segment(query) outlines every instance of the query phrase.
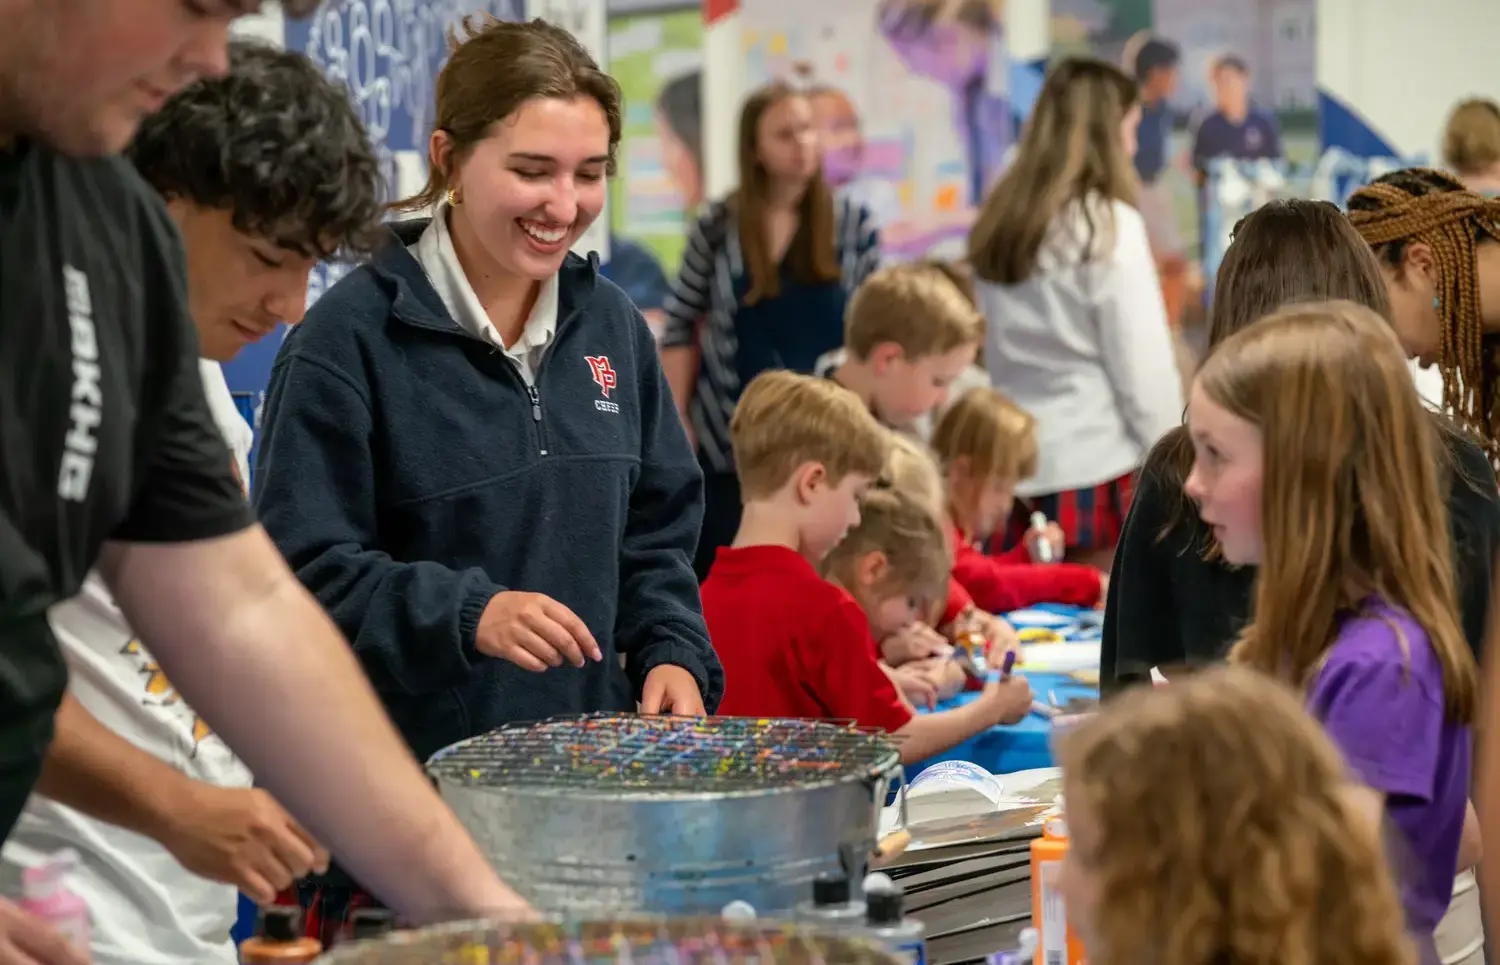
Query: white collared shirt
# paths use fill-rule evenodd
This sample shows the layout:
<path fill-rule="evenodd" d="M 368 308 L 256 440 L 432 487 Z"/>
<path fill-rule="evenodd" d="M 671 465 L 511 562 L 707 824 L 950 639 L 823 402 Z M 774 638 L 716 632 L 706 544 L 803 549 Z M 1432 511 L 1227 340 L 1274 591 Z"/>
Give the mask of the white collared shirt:
<path fill-rule="evenodd" d="M 449 206 L 444 202 L 437 207 L 429 227 L 408 250 L 422 267 L 451 317 L 470 334 L 505 354 L 515 366 L 528 386 L 534 385 L 541 358 L 555 336 L 559 309 L 559 280 L 555 274 L 542 284 L 539 294 L 520 336 L 513 345 L 506 346 L 497 329 L 490 320 L 467 277 L 454 249 L 447 219 Z"/>

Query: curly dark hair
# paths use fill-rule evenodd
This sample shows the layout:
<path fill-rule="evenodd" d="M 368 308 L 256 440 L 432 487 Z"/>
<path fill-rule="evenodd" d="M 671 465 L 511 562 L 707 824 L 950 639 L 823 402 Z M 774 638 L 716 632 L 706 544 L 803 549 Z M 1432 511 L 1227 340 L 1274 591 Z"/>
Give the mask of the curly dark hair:
<path fill-rule="evenodd" d="M 360 256 L 372 252 L 383 240 L 380 166 L 361 122 L 343 88 L 328 80 L 307 57 L 257 42 L 237 40 L 230 43 L 230 69 L 226 76 L 198 81 L 170 99 L 143 123 L 127 154 L 143 177 L 165 198 L 182 198 L 202 207 L 231 209 L 235 227 L 243 233 L 268 239 L 285 249 L 317 258 Z"/>

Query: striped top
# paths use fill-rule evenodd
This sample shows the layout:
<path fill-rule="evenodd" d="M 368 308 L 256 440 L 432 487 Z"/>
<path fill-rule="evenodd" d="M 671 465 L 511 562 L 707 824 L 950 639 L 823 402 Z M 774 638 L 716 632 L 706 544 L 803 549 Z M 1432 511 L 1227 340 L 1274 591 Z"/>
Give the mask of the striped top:
<path fill-rule="evenodd" d="M 681 267 L 664 306 L 667 319 L 662 348 L 697 346 L 700 351 L 699 373 L 689 411 L 701 454 L 710 468 L 721 473 L 734 471 L 728 426 L 743 386 L 738 360 L 739 340 L 735 320 L 740 307 L 740 283 L 745 273 L 737 222 L 724 200 L 712 203 L 691 228 Z M 839 197 L 835 199 L 835 244 L 843 288 L 850 293 L 880 265 L 879 233 L 869 209 L 851 198 Z"/>

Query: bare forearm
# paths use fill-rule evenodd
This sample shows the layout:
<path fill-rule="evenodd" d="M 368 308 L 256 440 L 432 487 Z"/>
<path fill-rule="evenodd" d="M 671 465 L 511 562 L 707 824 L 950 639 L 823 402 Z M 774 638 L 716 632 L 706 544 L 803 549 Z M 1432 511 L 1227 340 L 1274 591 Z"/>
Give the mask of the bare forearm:
<path fill-rule="evenodd" d="M 151 573 L 182 562 L 162 559 L 163 550 L 133 548 L 132 566 L 117 567 L 117 573 L 138 572 L 115 589 L 118 600 L 179 690 L 250 766 L 260 781 L 365 885 L 406 916 L 422 921 L 445 915 L 508 911 L 518 904 L 435 793 L 381 708 L 346 642 L 277 556 L 259 529 L 232 539 L 237 545 L 219 555 L 235 559 L 212 589 L 218 610 L 198 600 L 178 599 L 151 582 Z"/>
<path fill-rule="evenodd" d="M 663 373 L 672 391 L 677 409 L 685 424 L 688 424 L 688 412 L 695 388 L 698 365 L 698 350 L 692 347 L 678 347 L 664 348 L 661 353 Z"/>
<path fill-rule="evenodd" d="M 1493 602 L 1500 599 L 1500 560 L 1497 561 L 1483 664 L 1484 686 L 1482 692 L 1490 696 L 1481 703 L 1481 716 L 1478 727 L 1474 800 L 1482 838 L 1488 836 L 1500 840 L 1500 699 L 1495 699 L 1500 693 L 1500 608 Z M 1481 893 L 1486 906 L 1485 910 L 1489 922 L 1500 922 L 1500 860 L 1480 864 Z"/>
<path fill-rule="evenodd" d="M 55 718 L 55 731 L 36 790 L 43 795 L 93 817 L 159 840 L 177 803 L 189 793 L 191 780 L 174 768 L 103 726 L 71 693 L 66 696 Z"/>
<path fill-rule="evenodd" d="M 914 764 L 953 747 L 983 730 L 987 725 L 983 708 L 975 702 L 941 712 L 914 716 L 908 724 L 895 733 L 899 741 L 902 764 Z"/>
<path fill-rule="evenodd" d="M 1461 834 L 1457 867 L 1461 871 L 1470 869 L 1479 865 L 1482 859 L 1483 848 L 1478 816 L 1474 805 L 1471 801 L 1467 807 Z"/>

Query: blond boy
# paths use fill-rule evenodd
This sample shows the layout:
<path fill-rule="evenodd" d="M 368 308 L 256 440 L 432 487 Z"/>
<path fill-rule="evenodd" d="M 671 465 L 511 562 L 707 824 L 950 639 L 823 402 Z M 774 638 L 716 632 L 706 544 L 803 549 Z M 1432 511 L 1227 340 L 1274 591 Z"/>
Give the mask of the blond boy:
<path fill-rule="evenodd" d="M 890 266 L 873 273 L 855 292 L 847 309 L 844 348 L 821 358 L 815 370 L 856 394 L 884 426 L 909 430 L 945 403 L 951 385 L 973 364 L 982 337 L 983 318 L 950 275 L 936 264 L 923 262 Z"/>
<path fill-rule="evenodd" d="M 852 719 L 864 726 L 883 728 L 902 740 L 902 760 L 910 764 L 939 753 L 994 724 L 1023 717 L 1030 703 L 1030 689 L 1020 677 L 995 683 L 969 705 L 941 713 L 915 716 L 880 666 L 869 616 L 848 590 L 824 580 L 816 568 L 847 533 L 861 524 L 861 498 L 876 482 L 889 458 L 889 436 L 857 397 L 826 380 L 777 370 L 757 376 L 742 394 L 731 427 L 731 439 L 744 502 L 741 526 L 732 545 L 719 551 L 701 591 L 710 634 L 725 666 L 726 692 L 719 713 L 744 716 Z M 942 534 L 923 505 L 905 500 L 926 523 L 941 552 Z"/>

